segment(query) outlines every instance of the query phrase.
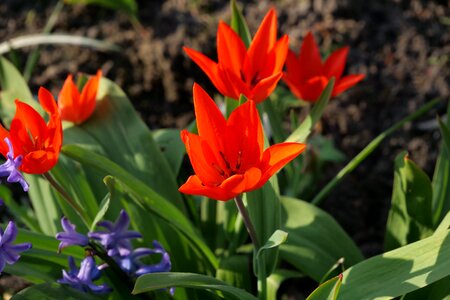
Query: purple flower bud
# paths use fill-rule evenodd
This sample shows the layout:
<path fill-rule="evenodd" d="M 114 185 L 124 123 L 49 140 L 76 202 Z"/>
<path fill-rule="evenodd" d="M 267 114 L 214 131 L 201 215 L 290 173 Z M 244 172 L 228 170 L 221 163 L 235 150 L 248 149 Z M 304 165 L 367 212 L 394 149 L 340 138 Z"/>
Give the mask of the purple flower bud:
<path fill-rule="evenodd" d="M 61 249 L 72 245 L 86 246 L 89 242 L 89 240 L 87 236 L 79 233 L 75 231 L 76 226 L 70 223 L 68 219 L 64 216 L 61 220 L 61 224 L 64 231 L 65 232 L 60 232 L 56 234 L 56 239 L 57 239 L 62 242 L 60 243 L 58 248 L 58 252 L 61 252 Z"/>
<path fill-rule="evenodd" d="M 122 209 L 118 218 L 115 223 L 108 221 L 104 221 L 97 223 L 98 226 L 103 227 L 107 229 L 107 231 L 103 231 L 91 232 L 87 235 L 92 239 L 97 240 L 104 246 L 107 251 L 107 254 L 112 257 L 115 256 L 126 256 L 130 254 L 132 250 L 132 246 L 129 239 L 142 237 L 141 233 L 134 231 L 129 231 L 128 229 L 130 221 L 128 214 Z"/>
<path fill-rule="evenodd" d="M 12 183 L 19 182 L 25 192 L 28 191 L 29 187 L 28 183 L 27 183 L 22 174 L 18 170 L 22 163 L 23 158 L 21 154 L 14 159 L 14 150 L 10 141 L 7 137 L 4 140 L 7 145 L 9 150 L 7 154 L 7 158 L 6 162 L 0 165 L 0 177 L 7 177 L 7 182 Z"/>
<path fill-rule="evenodd" d="M 2 272 L 4 268 L 6 263 L 13 264 L 19 260 L 20 256 L 18 253 L 28 250 L 32 247 L 31 243 L 25 243 L 13 245 L 12 244 L 16 238 L 18 232 L 14 222 L 10 221 L 4 231 L 0 227 L 0 272 Z"/>
<path fill-rule="evenodd" d="M 86 257 L 81 263 L 80 270 L 76 266 L 73 257 L 69 256 L 69 271 L 63 270 L 63 278 L 58 280 L 58 283 L 70 285 L 71 287 L 79 290 L 85 292 L 92 292 L 96 294 L 104 294 L 108 293 L 113 290 L 105 284 L 97 285 L 92 282 L 99 278 L 101 274 L 95 263 L 94 258 L 90 256 Z"/>

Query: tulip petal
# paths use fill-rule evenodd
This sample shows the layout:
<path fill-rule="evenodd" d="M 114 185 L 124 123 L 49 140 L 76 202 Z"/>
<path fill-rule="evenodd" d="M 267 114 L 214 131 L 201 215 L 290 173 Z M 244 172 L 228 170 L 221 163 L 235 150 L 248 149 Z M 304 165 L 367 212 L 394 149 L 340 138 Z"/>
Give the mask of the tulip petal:
<path fill-rule="evenodd" d="M 324 65 L 323 70 L 325 76 L 330 79 L 331 77 L 335 77 L 335 80 L 338 81 L 341 77 L 344 70 L 349 50 L 349 48 L 347 47 L 343 47 L 333 52 L 327 59 Z"/>
<path fill-rule="evenodd" d="M 76 123 L 82 123 L 90 117 L 94 111 L 96 106 L 96 98 L 100 80 L 102 76 L 101 70 L 98 70 L 97 74 L 89 79 L 83 88 L 81 93 L 79 106 L 74 108 L 78 111 L 78 120 L 76 120 Z"/>
<path fill-rule="evenodd" d="M 277 21 L 275 9 L 271 8 L 264 18 L 254 37 L 248 50 L 248 55 L 251 60 L 251 65 L 252 69 L 251 74 L 255 74 L 256 70 L 261 70 L 266 62 L 266 58 L 269 53 L 274 46 L 276 41 L 277 31 Z"/>
<path fill-rule="evenodd" d="M 285 35 L 277 41 L 274 46 L 270 53 L 271 58 L 270 61 L 271 61 L 270 68 L 265 71 L 262 71 L 262 73 L 261 77 L 264 77 L 272 75 L 272 74 L 281 72 L 285 64 L 289 47 L 289 40 L 287 35 Z M 269 66 L 269 63 L 266 63 L 266 66 Z"/>
<path fill-rule="evenodd" d="M 316 102 L 320 96 L 324 89 L 328 83 L 329 79 L 324 76 L 318 76 L 310 79 L 306 82 L 300 86 L 302 97 L 303 95 L 303 100 L 310 102 Z"/>
<path fill-rule="evenodd" d="M 226 66 L 228 70 L 232 71 L 236 76 L 240 76 L 241 69 L 243 65 L 246 54 L 246 48 L 242 40 L 236 32 L 228 25 L 221 20 L 218 27 L 217 38 L 217 42 L 218 60 L 220 65 Z"/>
<path fill-rule="evenodd" d="M 293 95 L 300 99 L 303 99 L 300 88 L 300 84 L 298 84 L 293 81 L 294 79 L 290 74 L 284 73 L 283 74 L 283 79 L 285 83 L 286 83 L 290 90 Z"/>
<path fill-rule="evenodd" d="M 182 48 L 190 58 L 203 70 L 214 85 L 218 89 L 221 94 L 228 96 L 233 97 L 233 92 L 229 90 L 222 77 L 219 71 L 219 67 L 217 63 L 213 61 L 201 53 L 192 49 L 185 47 Z"/>
<path fill-rule="evenodd" d="M 60 113 L 62 119 L 67 121 L 74 122 L 79 119 L 80 105 L 80 95 L 76 85 L 73 81 L 73 78 L 71 74 L 69 74 L 66 79 L 60 92 L 58 96 L 58 106 Z"/>
<path fill-rule="evenodd" d="M 301 68 L 302 68 L 299 64 L 299 62 L 297 56 L 293 51 L 289 49 L 287 54 L 286 61 L 285 66 L 286 64 L 286 71 L 284 76 L 283 77 L 284 80 L 289 82 L 294 85 L 300 85 L 301 81 L 300 82 L 301 76 Z"/>
<path fill-rule="evenodd" d="M 234 194 L 238 195 L 252 190 L 256 187 L 261 178 L 262 174 L 261 170 L 255 167 L 249 169 L 243 174 L 237 174 L 230 177 L 225 180 L 220 186 L 222 189 L 230 191 Z"/>
<path fill-rule="evenodd" d="M 217 153 L 223 149 L 223 135 L 225 131 L 226 121 L 224 117 L 213 100 L 211 98 L 198 84 L 194 83 L 193 90 L 194 107 L 197 124 L 198 132 L 201 137 L 207 141 L 213 151 Z"/>
<path fill-rule="evenodd" d="M 274 90 L 275 89 L 278 82 L 281 78 L 283 74 L 281 72 L 277 73 L 276 73 L 269 77 L 263 79 L 263 80 L 259 81 L 257 85 L 253 88 L 252 92 L 253 96 L 252 99 L 257 103 L 259 103 L 265 100 Z"/>
<path fill-rule="evenodd" d="M 235 197 L 238 194 L 234 194 L 230 191 L 225 190 L 218 187 L 211 187 L 204 185 L 197 175 L 191 175 L 188 179 L 179 189 L 179 191 L 186 194 L 197 195 L 205 196 L 216 200 L 225 201 L 229 200 Z"/>
<path fill-rule="evenodd" d="M 264 151 L 263 158 L 261 162 L 261 169 L 263 173 L 261 180 L 258 185 L 259 188 L 264 185 L 267 181 L 272 176 L 288 163 L 296 157 L 306 149 L 306 145 L 301 143 L 282 143 L 273 145 Z"/>
<path fill-rule="evenodd" d="M 224 140 L 226 141 L 224 154 L 231 169 L 235 169 L 237 173 L 241 173 L 240 170 L 246 170 L 249 168 L 258 164 L 262 155 L 264 144 L 263 130 L 255 102 L 250 100 L 241 105 L 232 112 L 227 122 L 226 133 Z"/>
<path fill-rule="evenodd" d="M 47 129 L 46 124 L 44 120 L 40 114 L 29 105 L 16 99 L 16 112 L 12 122 L 19 121 L 21 124 L 21 130 L 24 131 L 19 133 L 15 132 L 13 133 L 13 124 L 11 124 L 10 134 L 13 140 L 11 141 L 16 149 L 16 135 L 20 135 L 24 142 L 27 140 L 34 145 L 34 141 L 31 141 L 30 136 L 35 140 L 38 138 L 45 138 Z M 16 155 L 20 155 L 21 153 L 17 151 Z"/>
<path fill-rule="evenodd" d="M 211 149 L 206 140 L 199 136 L 188 132 L 187 130 L 183 130 L 181 133 L 182 140 L 186 147 L 186 149 L 195 173 L 205 185 L 212 186 L 218 186 L 227 176 L 226 172 L 227 170 L 222 161 L 216 158 L 216 154 Z"/>
<path fill-rule="evenodd" d="M 355 85 L 366 77 L 365 76 L 364 74 L 352 74 L 344 77 L 338 82 L 337 83 L 333 90 L 332 96 L 336 96 L 340 94 L 351 87 Z"/>
<path fill-rule="evenodd" d="M 58 111 L 58 107 L 54 98 L 52 94 L 46 89 L 42 87 L 41 86 L 38 92 L 38 98 L 41 105 L 46 112 L 51 116 L 56 114 L 59 115 Z"/>
<path fill-rule="evenodd" d="M 322 66 L 320 54 L 319 49 L 315 40 L 311 32 L 309 32 L 306 36 L 301 46 L 300 52 L 298 58 L 298 62 L 301 67 L 299 70 L 300 72 L 299 81 L 304 82 L 308 80 L 313 77 L 322 75 Z"/>

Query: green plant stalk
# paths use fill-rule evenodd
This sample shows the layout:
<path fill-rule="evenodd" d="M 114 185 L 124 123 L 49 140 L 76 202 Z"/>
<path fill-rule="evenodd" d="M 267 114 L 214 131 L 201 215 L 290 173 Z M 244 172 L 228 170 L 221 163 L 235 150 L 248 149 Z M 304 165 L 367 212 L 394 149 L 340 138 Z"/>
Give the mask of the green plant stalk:
<path fill-rule="evenodd" d="M 252 241 L 254 248 L 254 255 L 256 256 L 257 251 L 260 249 L 261 245 L 258 240 L 256 232 L 249 215 L 243 203 L 241 194 L 235 197 L 235 202 L 242 217 L 244 223 L 246 227 Z M 265 260 L 263 255 L 262 255 L 254 261 L 256 265 L 258 281 L 258 291 L 259 299 L 263 300 L 266 299 L 267 291 L 267 283 L 265 273 Z"/>
<path fill-rule="evenodd" d="M 28 82 L 35 67 L 38 59 L 39 57 L 39 51 L 40 51 L 39 47 L 36 47 L 30 54 L 28 58 L 24 69 L 23 76 L 26 82 Z M 55 6 L 42 32 L 43 33 L 45 34 L 50 33 L 54 26 L 61 11 L 64 6 L 64 1 L 60 0 Z"/>
<path fill-rule="evenodd" d="M 75 211 L 81 218 L 84 222 L 86 225 L 88 229 L 91 225 L 91 221 L 87 215 L 85 210 L 82 209 L 76 202 L 64 189 L 51 175 L 49 172 L 47 172 L 42 174 L 42 175 L 50 184 L 66 201 Z"/>
<path fill-rule="evenodd" d="M 381 143 L 384 139 L 401 127 L 406 123 L 415 119 L 419 117 L 428 111 L 436 105 L 441 99 L 435 99 L 424 105 L 418 110 L 412 114 L 406 117 L 395 124 L 379 135 L 373 140 L 356 156 L 343 168 L 339 172 L 314 198 L 311 202 L 312 204 L 316 205 L 320 204 L 323 200 L 336 185 L 341 182 L 344 176 L 345 176 L 351 172 L 373 152 Z"/>

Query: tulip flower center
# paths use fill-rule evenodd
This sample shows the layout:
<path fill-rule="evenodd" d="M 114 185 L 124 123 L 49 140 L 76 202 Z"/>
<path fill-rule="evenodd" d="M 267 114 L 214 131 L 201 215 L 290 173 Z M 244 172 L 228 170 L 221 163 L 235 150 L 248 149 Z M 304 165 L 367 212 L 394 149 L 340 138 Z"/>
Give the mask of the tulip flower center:
<path fill-rule="evenodd" d="M 239 149 L 236 164 L 234 167 L 230 164 L 225 155 L 222 151 L 218 151 L 223 160 L 225 165 L 226 169 L 221 168 L 220 166 L 214 163 L 212 165 L 222 177 L 227 178 L 240 173 L 239 170 L 241 166 L 242 155 L 242 151 L 240 150 Z"/>
<path fill-rule="evenodd" d="M 241 80 L 246 83 L 250 85 L 250 88 L 254 88 L 259 82 L 261 79 L 259 75 L 259 70 L 257 70 L 253 76 L 252 76 L 250 81 L 248 81 L 246 76 L 243 70 L 240 70 Z"/>

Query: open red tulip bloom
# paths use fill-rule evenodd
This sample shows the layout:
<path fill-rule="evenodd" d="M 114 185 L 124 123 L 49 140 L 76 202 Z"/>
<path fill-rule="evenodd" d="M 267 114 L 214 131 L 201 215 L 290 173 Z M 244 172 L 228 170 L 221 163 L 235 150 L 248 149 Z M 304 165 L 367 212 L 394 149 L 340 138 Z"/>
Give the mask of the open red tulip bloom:
<path fill-rule="evenodd" d="M 69 121 L 77 124 L 81 124 L 91 116 L 95 109 L 96 103 L 96 97 L 99 84 L 102 74 L 101 70 L 99 70 L 96 75 L 89 79 L 84 86 L 80 94 L 77 87 L 74 82 L 72 75 L 68 75 L 58 97 L 58 106 L 62 120 Z"/>
<path fill-rule="evenodd" d="M 241 94 L 242 94 L 258 103 L 263 101 L 272 93 L 282 76 L 282 69 L 286 58 L 288 47 L 288 39 L 287 35 L 283 36 L 280 40 L 276 41 L 277 33 L 277 22 L 275 10 L 271 9 L 264 18 L 251 44 L 247 50 L 245 44 L 239 36 L 232 28 L 222 21 L 219 24 L 217 35 L 218 64 L 201 53 L 186 47 L 184 49 L 188 56 L 204 71 L 221 94 L 238 100 Z"/>
<path fill-rule="evenodd" d="M 19 169 L 25 173 L 34 174 L 41 174 L 46 172 L 56 165 L 62 145 L 62 127 L 61 120 L 55 100 L 49 91 L 41 87 L 38 94 L 39 101 L 44 110 L 49 114 L 49 121 L 46 123 L 40 114 L 30 106 L 18 100 L 15 101 L 16 105 L 16 112 L 11 124 L 9 133 L 4 127 L 0 125 L 0 152 L 6 157 L 8 151 L 8 147 L 4 139 L 8 137 L 13 147 L 15 157 L 22 155 L 23 159 L 22 164 Z"/>
<path fill-rule="evenodd" d="M 201 195 L 218 200 L 229 200 L 244 192 L 252 191 L 261 187 L 279 170 L 302 152 L 305 148 L 305 144 L 295 143 L 283 143 L 274 145 L 263 151 L 264 141 L 263 131 L 255 102 L 250 100 L 233 111 L 227 121 L 213 101 L 200 86 L 194 84 L 194 105 L 199 135 L 193 134 L 184 129 L 181 133 L 181 137 L 186 147 L 195 175 L 190 176 L 186 183 L 180 187 L 179 191 L 188 194 Z"/>
<path fill-rule="evenodd" d="M 303 41 L 298 58 L 292 50 L 289 50 L 286 62 L 286 71 L 283 78 L 289 87 L 291 91 L 296 97 L 309 102 L 315 102 L 319 97 L 331 78 L 335 77 L 335 84 L 332 93 L 333 98 L 356 84 L 365 77 L 363 74 L 353 74 L 342 77 L 349 50 L 347 46 L 333 52 L 322 65 L 319 49 L 313 36 L 310 31 Z"/>

